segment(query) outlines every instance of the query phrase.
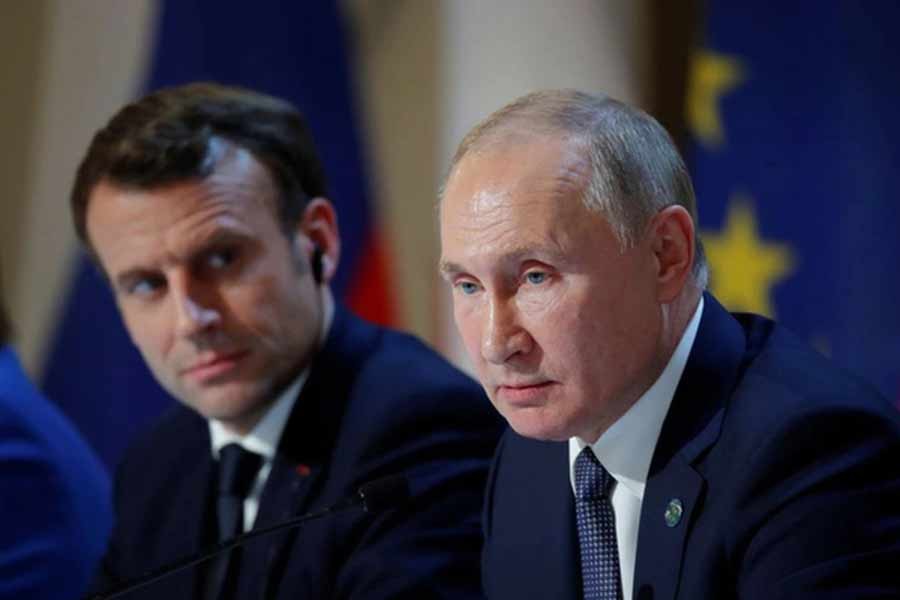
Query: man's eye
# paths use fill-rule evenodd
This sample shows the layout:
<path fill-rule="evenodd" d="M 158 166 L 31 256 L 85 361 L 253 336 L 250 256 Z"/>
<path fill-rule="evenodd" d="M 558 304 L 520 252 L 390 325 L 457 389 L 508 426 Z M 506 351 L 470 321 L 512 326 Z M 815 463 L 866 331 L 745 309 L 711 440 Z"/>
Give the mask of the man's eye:
<path fill-rule="evenodd" d="M 140 296 L 148 296 L 156 292 L 164 286 L 164 280 L 160 277 L 145 277 L 135 281 L 128 286 L 127 291 L 129 295 Z"/>
<path fill-rule="evenodd" d="M 547 273 L 539 271 L 531 271 L 526 274 L 525 278 L 527 282 L 534 285 L 538 285 L 545 282 L 548 277 Z"/>
<path fill-rule="evenodd" d="M 478 287 L 475 283 L 467 281 L 463 281 L 457 283 L 456 287 L 465 295 L 472 295 L 477 291 Z"/>
<path fill-rule="evenodd" d="M 234 262 L 236 257 L 236 250 L 229 248 L 225 248 L 209 253 L 206 261 L 208 266 L 213 269 L 222 269 L 228 266 Z"/>

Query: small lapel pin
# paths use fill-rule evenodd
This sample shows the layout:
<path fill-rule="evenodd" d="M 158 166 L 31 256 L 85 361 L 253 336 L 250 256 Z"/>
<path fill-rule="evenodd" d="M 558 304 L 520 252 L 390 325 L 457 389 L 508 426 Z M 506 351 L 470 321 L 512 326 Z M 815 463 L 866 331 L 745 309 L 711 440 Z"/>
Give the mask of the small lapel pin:
<path fill-rule="evenodd" d="M 683 515 L 683 505 L 680 499 L 676 498 L 670 500 L 666 508 L 664 515 L 665 522 L 668 527 L 673 528 L 679 524 Z"/>
<path fill-rule="evenodd" d="M 304 464 L 298 464 L 295 470 L 297 474 L 303 477 L 310 475 L 312 469 L 308 465 Z"/>

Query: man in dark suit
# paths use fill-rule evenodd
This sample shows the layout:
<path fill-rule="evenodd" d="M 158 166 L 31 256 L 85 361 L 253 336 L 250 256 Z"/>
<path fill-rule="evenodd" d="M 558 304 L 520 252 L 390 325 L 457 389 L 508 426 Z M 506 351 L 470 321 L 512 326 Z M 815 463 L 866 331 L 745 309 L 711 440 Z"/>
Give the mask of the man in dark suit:
<path fill-rule="evenodd" d="M 109 477 L 92 451 L 56 407 L 40 394 L 29 381 L 10 345 L 11 325 L 0 302 L 0 466 L 0 599 L 64 600 L 78 598 L 88 584 L 108 539 L 112 523 L 112 510 Z"/>
<path fill-rule="evenodd" d="M 117 472 L 115 491 L 117 520 L 96 589 L 132 578 L 214 543 L 340 502 L 365 483 L 394 474 L 409 478 L 411 500 L 377 515 L 349 511 L 306 524 L 300 529 L 255 540 L 204 565 L 172 576 L 142 590 L 148 598 L 420 598 L 478 596 L 479 514 L 488 462 L 501 427 L 478 387 L 415 339 L 362 322 L 334 303 L 328 284 L 337 269 L 340 245 L 337 222 L 308 130 L 295 108 L 282 101 L 246 90 L 207 84 L 195 84 L 156 92 L 122 109 L 95 137 L 79 169 L 71 198 L 77 231 L 110 282 L 130 336 L 160 383 L 181 403 L 130 449 Z"/>
<path fill-rule="evenodd" d="M 868 386 L 836 368 L 770 320 L 752 315 L 729 315 L 705 289 L 707 269 L 695 228 L 696 210 L 692 186 L 680 156 L 663 128 L 647 114 L 611 99 L 570 91 L 545 91 L 525 96 L 494 113 L 470 132 L 455 155 L 441 200 L 442 272 L 453 288 L 455 319 L 489 397 L 512 427 L 500 443 L 490 476 L 485 511 L 484 587 L 489 598 L 685 599 L 900 598 L 900 420 L 889 404 Z"/>

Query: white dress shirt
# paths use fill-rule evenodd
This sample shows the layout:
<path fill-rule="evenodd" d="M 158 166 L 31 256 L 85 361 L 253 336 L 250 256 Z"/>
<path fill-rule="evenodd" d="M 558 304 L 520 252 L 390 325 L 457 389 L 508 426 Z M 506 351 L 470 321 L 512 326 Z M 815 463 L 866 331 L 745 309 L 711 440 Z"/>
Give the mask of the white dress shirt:
<path fill-rule="evenodd" d="M 639 522 L 643 497 L 651 460 L 665 418 L 694 342 L 702 313 L 703 301 L 702 296 L 693 315 L 667 365 L 658 378 L 633 406 L 592 444 L 577 437 L 569 438 L 570 479 L 574 493 L 574 461 L 583 448 L 590 445 L 599 461 L 615 480 L 612 487 L 611 500 L 614 514 L 622 582 L 623 600 L 631 600 L 632 596 Z"/>

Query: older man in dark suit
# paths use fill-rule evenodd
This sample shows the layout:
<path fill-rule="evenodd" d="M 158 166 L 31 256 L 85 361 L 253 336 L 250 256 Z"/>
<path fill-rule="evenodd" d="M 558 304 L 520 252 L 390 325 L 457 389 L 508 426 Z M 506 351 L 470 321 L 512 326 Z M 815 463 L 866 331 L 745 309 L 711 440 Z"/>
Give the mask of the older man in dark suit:
<path fill-rule="evenodd" d="M 341 513 L 289 532 L 255 540 L 204 565 L 162 580 L 144 590 L 148 598 L 454 598 L 478 596 L 479 511 L 488 462 L 501 428 L 478 386 L 413 338 L 364 323 L 335 304 L 328 286 L 338 265 L 341 237 L 307 126 L 291 104 L 250 91 L 208 84 L 197 84 L 158 91 L 122 109 L 95 137 L 78 171 L 72 199 L 77 230 L 110 282 L 129 334 L 159 382 L 182 403 L 132 446 L 116 474 L 117 522 L 96 589 L 132 578 L 213 543 L 338 503 L 368 481 L 399 473 L 410 481 L 412 499 L 381 514 Z"/>
<path fill-rule="evenodd" d="M 729 315 L 705 289 L 706 267 L 695 229 L 696 209 L 692 187 L 681 158 L 663 128 L 647 114 L 616 101 L 572 91 L 546 91 L 525 96 L 489 116 L 464 139 L 454 159 L 441 201 L 442 272 L 453 287 L 455 318 L 485 389 L 513 430 L 501 441 L 490 478 L 485 516 L 484 586 L 490 598 L 681 599 L 900 598 L 900 419 L 887 402 L 865 384 L 840 371 L 773 322 L 754 315 Z"/>

